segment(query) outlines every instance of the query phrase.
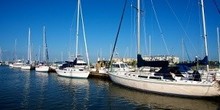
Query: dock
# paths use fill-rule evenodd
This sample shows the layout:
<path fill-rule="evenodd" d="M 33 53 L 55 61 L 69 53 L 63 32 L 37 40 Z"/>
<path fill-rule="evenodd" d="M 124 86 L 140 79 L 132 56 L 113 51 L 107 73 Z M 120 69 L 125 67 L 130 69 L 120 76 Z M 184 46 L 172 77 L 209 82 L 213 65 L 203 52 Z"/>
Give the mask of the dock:
<path fill-rule="evenodd" d="M 90 72 L 89 77 L 90 78 L 94 78 L 103 79 L 106 80 L 104 79 L 109 80 L 110 80 L 110 78 L 108 74 L 103 74 L 96 72 Z"/>

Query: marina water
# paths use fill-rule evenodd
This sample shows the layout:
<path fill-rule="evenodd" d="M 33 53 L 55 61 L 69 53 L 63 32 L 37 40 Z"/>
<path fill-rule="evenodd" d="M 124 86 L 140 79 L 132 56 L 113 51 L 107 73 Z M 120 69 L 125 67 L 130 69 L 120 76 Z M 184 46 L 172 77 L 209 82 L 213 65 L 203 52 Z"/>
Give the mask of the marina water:
<path fill-rule="evenodd" d="M 166 96 L 159 95 L 148 93 L 141 92 L 134 90 L 122 87 L 111 82 L 112 81 L 91 78 L 85 79 L 76 79 L 61 77 L 54 73 L 40 73 L 33 71 L 23 71 L 19 69 L 13 69 L 6 66 L 0 66 L 0 108 L 3 109 L 78 109 L 96 109 L 94 110 L 103 109 L 108 109 L 106 110 L 115 109 L 145 109 L 149 110 L 153 109 L 162 109 L 201 110 L 220 110 L 220 104 L 219 99 L 195 99 L 181 98 Z"/>

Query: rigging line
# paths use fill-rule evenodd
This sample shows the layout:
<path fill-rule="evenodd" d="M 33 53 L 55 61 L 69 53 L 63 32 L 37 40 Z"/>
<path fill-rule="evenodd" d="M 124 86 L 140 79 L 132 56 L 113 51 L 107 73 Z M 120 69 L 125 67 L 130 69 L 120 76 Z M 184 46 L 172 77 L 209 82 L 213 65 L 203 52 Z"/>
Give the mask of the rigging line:
<path fill-rule="evenodd" d="M 135 37 L 136 37 L 136 33 L 135 35 L 137 28 L 136 30 L 137 26 L 134 26 L 136 22 L 137 17 L 136 17 L 134 13 L 132 13 L 131 12 L 131 17 L 133 18 L 132 21 L 133 19 L 132 23 L 133 31 L 132 30 L 133 34 L 132 32 L 132 37 L 134 37 L 135 39 L 134 38 L 135 42 L 134 44 L 135 45 L 138 45 L 136 44 L 135 44 L 137 41 L 137 39 Z M 132 45 L 133 50 L 136 51 L 137 51 L 137 46 L 134 46 L 134 47 L 134 49 Z M 133 8 L 136 10 L 138 9 L 133 7 L 135 7 L 136 6 L 132 5 L 131 4 L 131 8 Z M 132 12 L 134 11 L 131 9 Z M 131 53 L 132 55 L 132 50 Z M 133 44 L 133 42 L 131 43 Z M 133 3 L 133 2 L 132 1 L 132 3 Z M 135 18 L 136 18 L 136 19 L 135 20 Z"/>
<path fill-rule="evenodd" d="M 146 52 L 146 56 L 148 53 L 147 43 L 146 32 L 144 35 L 145 40 L 144 38 Z"/>
<path fill-rule="evenodd" d="M 183 45 L 187 55 L 189 61 L 191 61 L 189 54 L 186 47 L 185 43 L 183 41 Z"/>
<path fill-rule="evenodd" d="M 188 29 L 190 22 L 192 13 L 191 9 L 192 11 L 191 7 L 189 10 L 189 7 L 191 0 L 189 0 L 187 6 L 184 16 L 186 16 L 187 10 L 191 11 L 190 12 L 188 16 L 187 22 L 186 25 L 186 29 Z M 184 47 L 186 49 L 184 49 L 186 52 L 188 60 L 191 61 L 190 56 L 187 50 L 185 43 L 183 41 Z M 200 22 L 200 24 L 201 24 L 201 23 Z"/>
<path fill-rule="evenodd" d="M 69 33 L 70 31 L 69 36 L 69 40 L 68 44 L 69 42 L 68 47 L 69 45 L 68 49 L 68 53 L 69 55 L 68 56 L 70 60 L 71 58 L 70 59 L 70 54 L 72 50 L 71 46 L 72 48 L 71 43 L 72 45 L 71 38 L 72 37 L 71 34 L 72 36 L 71 27 L 70 29 Z"/>
<path fill-rule="evenodd" d="M 212 0 L 219 14 L 220 16 L 220 8 L 219 8 L 217 3 L 216 0 Z"/>
<path fill-rule="evenodd" d="M 182 37 L 181 46 L 182 52 L 181 50 L 182 57 L 182 61 L 183 63 L 185 59 L 184 58 L 184 46 L 183 42 L 184 44 L 184 39 Z"/>
<path fill-rule="evenodd" d="M 188 29 L 191 18 L 192 12 L 192 8 L 189 8 L 190 3 L 191 5 L 191 0 L 189 0 L 187 6 L 186 10 L 185 11 L 184 16 L 185 18 L 188 10 L 190 11 L 190 12 L 188 16 L 187 22 L 186 25 L 186 29 Z"/>
<path fill-rule="evenodd" d="M 198 54 L 197 49 L 196 51 L 195 47 L 192 42 L 189 38 L 189 37 L 183 26 L 175 13 L 168 1 L 166 0 L 166 2 L 174 15 L 178 22 L 181 28 L 184 32 L 184 34 L 185 34 L 187 38 L 190 42 L 193 48 L 196 53 L 197 54 Z"/>
<path fill-rule="evenodd" d="M 88 55 L 87 42 L 85 32 L 85 28 L 83 16 L 82 7 L 80 3 L 80 10 L 81 20 L 83 33 L 84 42 L 85 48 L 86 53 L 87 61 L 88 68 L 90 68 L 89 53 Z"/>
<path fill-rule="evenodd" d="M 129 48 L 127 46 L 124 54 L 124 57 L 122 58 L 128 58 L 128 53 L 129 49 L 128 51 Z"/>
<path fill-rule="evenodd" d="M 148 48 L 147 48 L 147 39 L 146 39 L 147 34 L 146 34 L 146 27 L 145 24 L 146 24 L 145 19 L 144 19 L 146 14 L 145 14 L 145 11 L 143 11 L 143 13 L 141 13 L 142 14 L 142 18 L 143 20 L 142 19 L 143 22 L 142 25 L 143 25 L 143 29 L 144 29 L 144 42 L 145 42 L 145 45 L 144 46 L 145 46 L 145 50 L 146 50 L 146 56 L 148 52 Z M 143 10 L 145 10 L 145 5 L 143 6 Z M 144 4 L 144 3 L 141 3 Z M 143 1 L 142 1 L 143 2 Z"/>
<path fill-rule="evenodd" d="M 187 15 L 187 11 L 189 10 L 190 12 L 188 16 L 187 22 L 185 26 L 187 26 L 184 28 L 188 29 L 191 18 L 191 14 L 192 14 L 191 8 L 189 8 L 190 4 L 191 4 L 191 0 L 188 0 L 187 6 L 185 11 L 184 14 L 184 19 Z"/>
<path fill-rule="evenodd" d="M 187 6 L 186 9 L 184 13 L 184 17 L 185 17 L 188 9 L 191 2 L 191 0 L 188 0 Z"/>
<path fill-rule="evenodd" d="M 125 1 L 122 14 L 121 17 L 118 29 L 116 36 L 116 37 L 113 48 L 112 53 L 111 55 L 109 64 L 111 68 L 112 60 L 113 56 L 115 51 L 116 45 L 120 31 L 123 19 L 124 15 L 127 2 L 127 0 L 125 0 Z"/>
<path fill-rule="evenodd" d="M 162 39 L 166 49 L 168 55 L 170 55 L 170 53 L 168 49 L 167 45 L 165 41 L 163 32 L 162 31 L 161 26 L 158 19 L 156 11 L 154 7 L 153 1 L 151 0 L 152 8 L 154 12 L 154 13 L 157 23 L 161 36 Z"/>
<path fill-rule="evenodd" d="M 75 35 L 72 35 L 72 32 L 74 28 L 75 30 L 74 25 L 74 21 L 75 19 L 73 18 L 76 18 L 77 13 L 76 15 L 77 11 L 77 7 L 73 10 L 75 10 L 73 15 L 72 18 L 70 28 L 69 41 L 69 48 L 68 48 L 69 50 L 68 54 L 69 60 L 73 59 L 71 58 L 73 53 L 72 48 L 72 44 L 73 46 L 72 41 L 71 39 L 73 38 L 71 37 Z"/>
<path fill-rule="evenodd" d="M 74 30 L 73 29 L 74 23 L 74 18 L 77 18 L 75 16 L 77 12 L 77 10 L 75 9 L 72 19 L 70 27 L 70 31 Z"/>
<path fill-rule="evenodd" d="M 145 21 L 144 17 L 145 19 L 145 11 L 142 11 L 145 10 L 145 5 L 143 5 L 143 9 L 141 12 L 141 16 L 142 14 L 141 18 L 143 22 L 142 24 L 144 32 L 144 42 L 145 46 L 144 44 L 145 48 L 144 46 L 146 52 L 146 56 L 148 52 L 147 49 L 147 39 L 146 36 L 147 36 L 146 32 L 147 34 L 146 29 L 145 23 L 146 25 Z M 144 4 L 143 2 L 142 4 Z M 137 8 L 136 7 L 136 9 L 137 9 Z M 143 53 L 144 53 L 144 52 L 143 51 Z"/>
<path fill-rule="evenodd" d="M 190 12 L 186 25 L 186 29 L 188 29 L 191 18 L 191 14 L 193 13 Z"/>

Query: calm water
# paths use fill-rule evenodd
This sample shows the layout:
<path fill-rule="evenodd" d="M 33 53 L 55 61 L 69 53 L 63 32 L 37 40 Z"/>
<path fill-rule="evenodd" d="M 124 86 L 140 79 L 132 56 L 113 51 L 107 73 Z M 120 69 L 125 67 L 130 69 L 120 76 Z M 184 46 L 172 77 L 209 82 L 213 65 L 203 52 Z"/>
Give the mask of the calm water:
<path fill-rule="evenodd" d="M 132 90 L 116 85 L 109 81 L 105 81 L 97 79 L 75 79 L 60 77 L 53 73 L 48 74 L 46 73 L 38 73 L 34 71 L 24 71 L 17 69 L 11 69 L 5 66 L 0 67 L 0 108 L 3 109 L 96 109 L 94 110 L 103 109 L 122 109 L 126 110 L 133 109 L 145 109 L 149 110 L 162 109 L 201 110 L 220 110 L 220 104 L 219 100 L 212 101 L 214 100 L 191 99 L 171 97 L 152 94 L 145 93 Z"/>

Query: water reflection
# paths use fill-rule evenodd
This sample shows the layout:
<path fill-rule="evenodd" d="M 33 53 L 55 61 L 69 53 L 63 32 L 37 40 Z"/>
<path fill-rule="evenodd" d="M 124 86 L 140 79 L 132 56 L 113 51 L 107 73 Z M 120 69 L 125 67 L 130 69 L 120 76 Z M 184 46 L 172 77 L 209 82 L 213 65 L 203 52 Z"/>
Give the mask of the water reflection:
<path fill-rule="evenodd" d="M 145 93 L 132 90 L 125 88 L 121 88 L 121 87 L 117 85 L 111 84 L 110 88 L 109 86 L 109 91 L 113 97 L 120 97 L 124 99 L 132 102 L 137 104 L 140 108 L 144 107 L 152 109 L 177 109 L 196 110 L 215 110 L 219 109 L 218 107 L 218 103 L 216 102 L 206 100 L 198 99 L 176 98 L 178 97 L 176 97 L 164 96 L 152 94 Z"/>
<path fill-rule="evenodd" d="M 45 107 L 45 103 L 47 99 L 47 93 L 49 85 L 48 84 L 48 77 L 49 79 L 48 75 L 50 74 L 43 72 L 37 72 L 35 71 L 36 78 L 33 79 L 35 83 L 34 85 L 36 86 L 34 90 L 37 90 L 33 92 L 35 92 L 34 95 L 36 95 L 37 100 L 36 105 L 37 105 L 37 109 L 43 109 Z M 34 100 L 36 99 L 31 99 Z"/>
<path fill-rule="evenodd" d="M 76 110 L 80 109 L 96 109 L 94 110 L 102 109 L 141 109 L 173 109 L 204 110 L 214 110 L 218 109 L 218 102 L 204 100 L 192 99 L 188 99 L 172 97 L 149 94 L 144 93 L 118 86 L 108 81 L 104 81 L 99 79 L 76 79 L 57 76 L 57 74 L 45 73 L 38 72 L 32 71 L 23 71 L 16 69 L 9 69 L 8 67 L 0 68 L 0 108 L 3 109 L 67 109 L 72 109 Z"/>
<path fill-rule="evenodd" d="M 29 104 L 29 99 L 30 95 L 29 97 L 30 91 L 30 71 L 24 71 L 20 74 L 23 74 L 23 78 L 22 78 L 24 82 L 23 81 L 24 85 L 23 90 L 23 95 L 22 93 L 23 98 L 21 102 L 21 108 L 26 109 L 27 109 L 27 108 Z"/>
<path fill-rule="evenodd" d="M 36 72 L 35 70 L 36 76 L 41 77 L 47 77 L 48 75 L 48 73 L 42 72 Z"/>
<path fill-rule="evenodd" d="M 71 93 L 68 99 L 70 101 L 67 103 L 71 102 L 71 106 L 72 108 L 70 109 L 88 109 L 87 106 L 89 102 L 89 91 L 90 93 L 89 87 L 89 83 L 88 79 L 78 79 L 62 77 L 58 76 L 57 79 L 59 83 L 62 86 L 60 91 L 66 95 L 70 93 Z"/>
<path fill-rule="evenodd" d="M 71 86 L 69 85 L 74 86 L 78 86 L 76 87 L 80 86 L 78 87 L 84 87 L 82 88 L 87 87 L 88 89 L 89 84 L 88 79 L 78 79 L 65 77 L 57 76 L 57 79 L 60 84 L 66 85 Z"/>

